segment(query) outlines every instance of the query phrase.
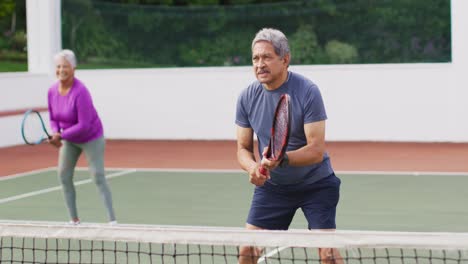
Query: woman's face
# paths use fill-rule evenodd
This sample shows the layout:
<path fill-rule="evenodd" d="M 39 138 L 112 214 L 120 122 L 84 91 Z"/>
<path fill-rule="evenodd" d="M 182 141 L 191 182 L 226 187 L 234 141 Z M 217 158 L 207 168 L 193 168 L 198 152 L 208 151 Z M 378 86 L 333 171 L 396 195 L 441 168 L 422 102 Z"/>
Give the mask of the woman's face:
<path fill-rule="evenodd" d="M 63 81 L 67 81 L 74 78 L 74 72 L 75 70 L 71 65 L 65 58 L 61 57 L 56 60 L 56 75 L 57 79 L 63 82 Z"/>

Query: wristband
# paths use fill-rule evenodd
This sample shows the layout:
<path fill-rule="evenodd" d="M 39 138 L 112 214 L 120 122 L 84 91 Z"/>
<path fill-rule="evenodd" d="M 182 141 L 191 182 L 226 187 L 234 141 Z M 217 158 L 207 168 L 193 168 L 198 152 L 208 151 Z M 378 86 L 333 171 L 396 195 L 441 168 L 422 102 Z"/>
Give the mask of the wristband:
<path fill-rule="evenodd" d="M 289 158 L 287 154 L 288 153 L 285 153 L 279 165 L 279 167 L 283 168 L 289 165 Z"/>

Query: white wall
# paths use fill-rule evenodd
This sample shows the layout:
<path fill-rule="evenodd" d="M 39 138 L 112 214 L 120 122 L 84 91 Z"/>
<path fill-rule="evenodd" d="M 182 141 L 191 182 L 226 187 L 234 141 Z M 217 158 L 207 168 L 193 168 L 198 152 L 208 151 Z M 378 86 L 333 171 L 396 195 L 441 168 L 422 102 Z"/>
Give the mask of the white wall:
<path fill-rule="evenodd" d="M 9 110 L 22 109 L 29 107 L 36 107 L 41 106 L 43 107 L 47 105 L 47 89 L 54 77 L 43 74 L 19 73 L 0 73 L 0 111 L 5 111 Z"/>
<path fill-rule="evenodd" d="M 146 138 L 169 139 L 233 139 L 235 135 L 235 130 L 233 126 L 235 102 L 238 93 L 252 78 L 248 67 L 231 68 L 201 68 L 179 69 L 148 69 L 128 70 L 80 71 L 79 75 L 93 91 L 94 99 L 104 122 L 107 136 L 114 138 L 135 138 L 142 139 Z"/>
<path fill-rule="evenodd" d="M 422 64 L 337 65 L 323 66 L 291 66 L 291 70 L 301 73 L 315 81 L 321 89 L 328 111 L 327 139 L 334 141 L 394 141 L 437 142 L 468 142 L 468 105 L 465 101 L 468 97 L 468 82 L 466 76 L 468 72 L 468 36 L 464 31 L 468 26 L 468 17 L 462 14 L 468 10 L 468 0 L 452 0 L 452 63 Z M 104 124 L 107 137 L 117 139 L 235 139 L 234 113 L 237 96 L 254 78 L 251 67 L 221 67 L 217 68 L 190 68 L 111 70 L 78 70 L 76 75 L 86 83 L 91 92 Z M 45 104 L 45 93 L 52 79 L 49 75 L 24 74 L 0 74 L 0 85 L 1 89 L 0 110 L 23 108 Z M 0 132 L 5 133 L 17 133 L 19 124 L 12 127 L 11 121 L 7 122 L 0 118 Z M 20 138 L 0 137 L 0 146 L 21 144 Z"/>
<path fill-rule="evenodd" d="M 412 65 L 384 65 L 312 66 L 295 66 L 290 69 L 299 72 L 315 80 L 321 89 L 325 100 L 329 116 L 327 136 L 329 140 L 414 141 L 468 141 L 468 123 L 459 125 L 458 121 L 464 117 L 447 118 L 455 114 L 452 110 L 452 105 L 463 105 L 463 99 L 468 97 L 468 90 L 459 90 L 448 84 L 451 77 L 451 64 L 416 64 Z M 78 74 L 92 90 L 95 102 L 105 123 L 107 136 L 113 138 L 202 139 L 234 139 L 235 133 L 234 121 L 236 98 L 240 92 L 254 77 L 250 67 L 230 68 L 159 69 L 143 70 L 95 71 L 82 71 Z M 468 108 L 464 105 L 464 112 L 468 114 Z"/>

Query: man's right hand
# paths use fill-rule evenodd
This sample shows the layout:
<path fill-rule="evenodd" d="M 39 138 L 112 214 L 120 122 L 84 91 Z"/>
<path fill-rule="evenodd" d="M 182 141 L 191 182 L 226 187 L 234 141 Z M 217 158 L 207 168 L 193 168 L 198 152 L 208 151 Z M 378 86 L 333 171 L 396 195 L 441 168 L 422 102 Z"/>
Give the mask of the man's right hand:
<path fill-rule="evenodd" d="M 256 166 L 252 166 L 249 170 L 249 174 L 250 182 L 255 185 L 258 186 L 262 186 L 269 178 L 270 180 L 270 173 L 267 169 L 266 171 L 266 175 L 261 174 L 260 171 L 260 166 L 257 164 L 254 165 Z"/>

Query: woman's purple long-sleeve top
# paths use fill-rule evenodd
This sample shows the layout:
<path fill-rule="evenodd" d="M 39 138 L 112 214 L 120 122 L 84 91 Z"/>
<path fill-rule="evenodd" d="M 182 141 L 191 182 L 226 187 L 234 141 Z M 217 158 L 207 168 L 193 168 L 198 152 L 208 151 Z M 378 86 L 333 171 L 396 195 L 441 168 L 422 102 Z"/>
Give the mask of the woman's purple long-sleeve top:
<path fill-rule="evenodd" d="M 59 83 L 58 81 L 51 86 L 48 91 L 48 105 L 50 120 L 50 125 L 53 132 L 60 132 L 62 138 L 68 141 L 76 143 L 85 143 L 101 137 L 103 134 L 103 128 L 102 123 L 93 104 L 91 96 L 88 90 L 82 82 L 75 77 L 73 84 L 67 95 L 60 95 L 58 87 Z"/>

